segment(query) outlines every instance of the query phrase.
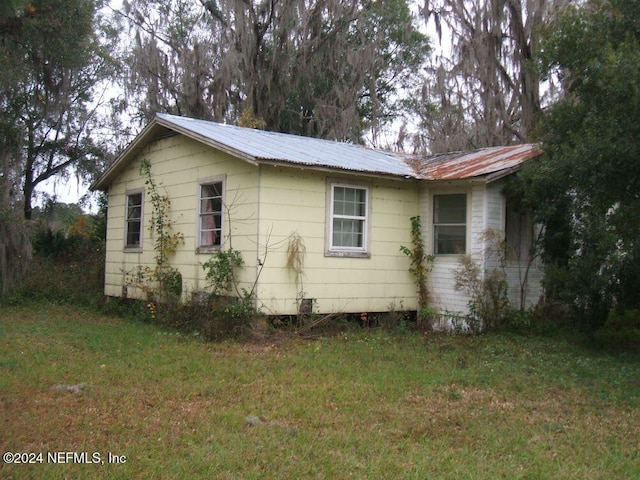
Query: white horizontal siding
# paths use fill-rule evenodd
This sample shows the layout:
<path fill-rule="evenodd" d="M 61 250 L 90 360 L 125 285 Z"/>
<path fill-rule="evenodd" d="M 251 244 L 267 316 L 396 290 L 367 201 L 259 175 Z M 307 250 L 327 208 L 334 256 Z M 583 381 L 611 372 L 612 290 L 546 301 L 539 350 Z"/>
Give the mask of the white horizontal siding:
<path fill-rule="evenodd" d="M 543 278 L 543 270 L 539 260 L 534 260 L 530 265 L 525 261 L 519 261 L 507 262 L 505 272 L 507 276 L 508 286 L 508 296 L 510 304 L 517 309 L 521 307 L 528 308 L 537 304 L 543 292 L 542 282 Z M 521 306 L 521 300 L 525 303 Z"/>

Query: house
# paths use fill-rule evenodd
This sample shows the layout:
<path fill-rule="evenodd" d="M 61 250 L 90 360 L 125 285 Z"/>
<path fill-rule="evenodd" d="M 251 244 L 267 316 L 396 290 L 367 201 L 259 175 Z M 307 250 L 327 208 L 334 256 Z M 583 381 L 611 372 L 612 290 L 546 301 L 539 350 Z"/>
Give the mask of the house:
<path fill-rule="evenodd" d="M 470 256 L 483 271 L 494 267 L 487 232 L 495 231 L 518 243 L 517 256 L 510 255 L 507 264 L 510 297 L 517 305 L 524 292 L 528 304 L 536 302 L 540 294 L 540 268 L 531 267 L 526 255 L 532 232 L 531 223 L 511 213 L 502 190 L 506 178 L 542 152 L 537 145 L 522 145 L 423 157 L 374 150 L 351 144 L 244 128 L 159 113 L 90 188 L 108 192 L 105 295 L 143 298 L 144 294 L 130 278 L 139 266 L 153 266 L 154 244 L 150 223 L 152 208 L 140 165 L 142 159 L 148 160 L 154 180 L 170 200 L 172 227 L 185 238 L 169 261 L 181 273 L 183 297 L 208 289 L 202 266 L 214 252 L 232 247 L 241 253 L 244 261 L 238 279 L 245 288 L 255 287 L 257 306 L 266 314 L 283 315 L 296 314 L 302 306 L 323 313 L 337 312 L 354 313 L 417 309 L 416 283 L 409 272 L 410 260 L 399 249 L 411 245 L 411 217 L 421 216 L 422 236 L 428 253 L 435 255 L 428 282 L 431 307 L 453 315 L 465 315 L 469 298 L 455 288 L 454 272 L 463 257 Z M 294 238 L 304 245 L 304 261 L 298 274 L 288 264 L 288 247 Z"/>

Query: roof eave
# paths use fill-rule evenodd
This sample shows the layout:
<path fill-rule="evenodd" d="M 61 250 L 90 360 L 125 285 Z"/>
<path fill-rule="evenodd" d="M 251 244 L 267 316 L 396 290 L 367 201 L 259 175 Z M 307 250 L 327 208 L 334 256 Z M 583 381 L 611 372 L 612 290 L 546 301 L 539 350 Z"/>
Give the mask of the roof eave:
<path fill-rule="evenodd" d="M 522 165 L 518 165 L 490 173 L 481 175 L 460 177 L 440 178 L 423 178 L 422 181 L 433 185 L 441 185 L 445 184 L 449 185 L 454 184 L 488 184 L 515 173 L 521 169 Z"/>
<path fill-rule="evenodd" d="M 508 168 L 486 175 L 485 179 L 487 184 L 495 181 L 510 175 L 517 172 L 522 168 L 524 162 L 520 164 L 509 168 Z"/>
<path fill-rule="evenodd" d="M 276 167 L 284 167 L 302 170 L 310 170 L 335 174 L 339 174 L 365 176 L 379 178 L 383 178 L 399 180 L 418 180 L 415 176 L 410 174 L 369 171 L 363 170 L 358 170 L 322 165 L 298 163 L 294 162 L 289 162 L 285 160 L 270 159 L 264 158 L 256 158 L 257 162 L 262 165 L 266 165 Z"/>
<path fill-rule="evenodd" d="M 164 128 L 210 146 L 254 165 L 259 164 L 253 156 L 252 156 L 200 135 L 173 123 L 164 118 L 156 116 L 136 137 L 121 153 L 113 163 L 95 182 L 90 185 L 89 190 L 94 191 L 99 190 L 106 191 L 113 180 L 129 163 L 139 155 L 142 151 Z"/>
<path fill-rule="evenodd" d="M 137 155 L 144 147 L 148 142 L 147 138 L 156 132 L 152 132 L 158 125 L 155 118 L 140 132 L 132 142 L 128 144 L 126 148 L 121 152 L 113 163 L 102 173 L 98 179 L 89 186 L 89 191 L 95 191 L 97 190 L 106 191 L 112 180 L 117 174 L 121 172 L 128 163 L 128 159 Z"/>

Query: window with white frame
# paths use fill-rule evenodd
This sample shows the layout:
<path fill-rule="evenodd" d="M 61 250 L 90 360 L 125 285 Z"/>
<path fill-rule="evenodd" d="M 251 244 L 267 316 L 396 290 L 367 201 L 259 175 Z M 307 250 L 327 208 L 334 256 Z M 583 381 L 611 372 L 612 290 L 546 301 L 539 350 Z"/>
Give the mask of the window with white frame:
<path fill-rule="evenodd" d="M 222 242 L 223 214 L 223 190 L 224 184 L 222 180 L 199 184 L 199 190 L 198 235 L 198 247 L 205 250 L 219 248 Z"/>
<path fill-rule="evenodd" d="M 329 229 L 329 252 L 350 253 L 359 254 L 366 253 L 368 248 L 368 211 L 369 193 L 366 187 L 335 183 L 331 185 Z"/>
<path fill-rule="evenodd" d="M 467 195 L 463 193 L 461 194 L 450 194 L 434 195 L 433 200 L 433 217 L 434 251 L 434 255 L 461 254 L 466 254 L 467 208 Z"/>
<path fill-rule="evenodd" d="M 136 192 L 128 193 L 126 196 L 126 208 L 125 237 L 125 248 L 132 249 L 137 249 L 141 248 L 143 217 L 143 192 L 138 191 Z"/>

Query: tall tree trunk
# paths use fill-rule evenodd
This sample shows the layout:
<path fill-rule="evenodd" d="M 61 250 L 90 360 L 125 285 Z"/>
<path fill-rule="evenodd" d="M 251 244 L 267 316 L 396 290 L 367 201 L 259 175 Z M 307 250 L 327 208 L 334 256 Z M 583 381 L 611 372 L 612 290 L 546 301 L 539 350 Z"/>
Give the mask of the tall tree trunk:
<path fill-rule="evenodd" d="M 25 175 L 25 178 L 23 186 L 23 193 L 24 197 L 23 202 L 23 212 L 25 220 L 32 220 L 32 213 L 33 209 L 32 204 L 32 199 L 34 192 L 33 177 L 32 172 L 28 170 Z"/>

